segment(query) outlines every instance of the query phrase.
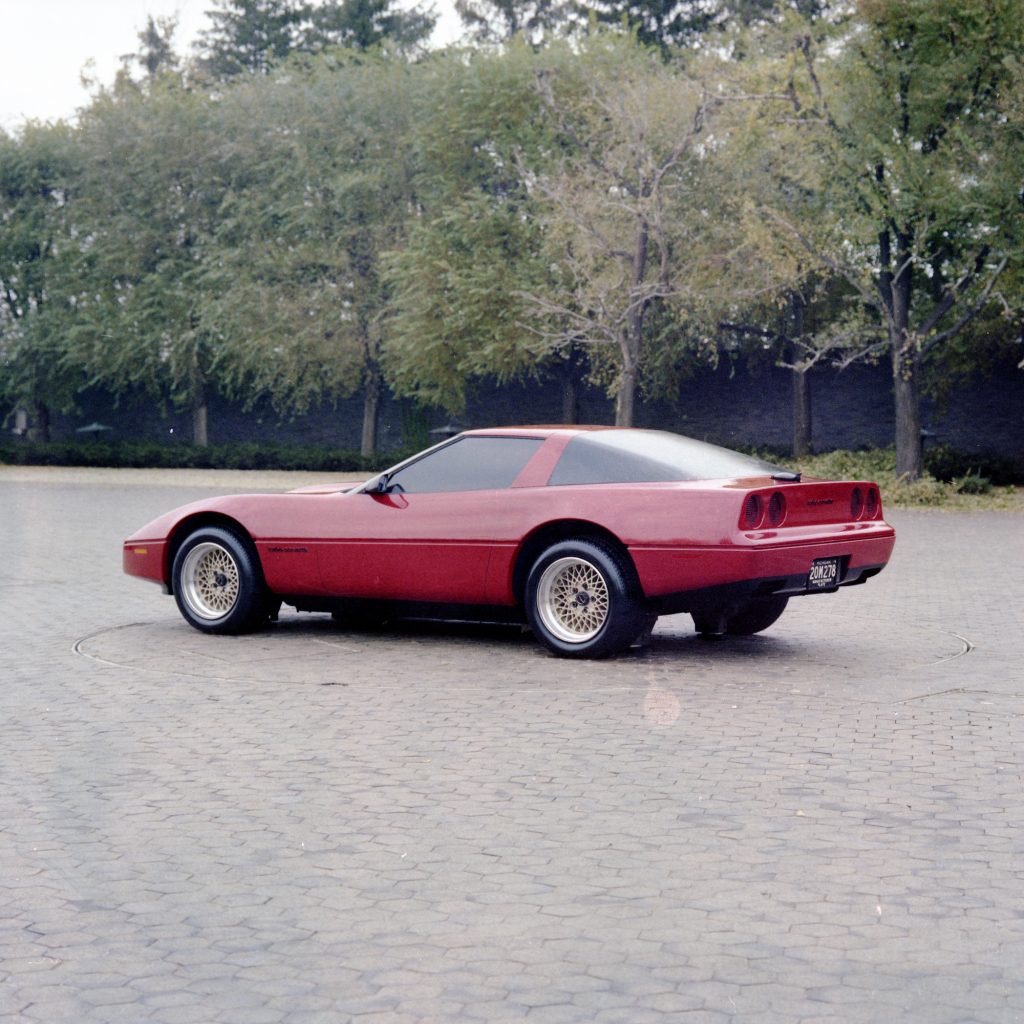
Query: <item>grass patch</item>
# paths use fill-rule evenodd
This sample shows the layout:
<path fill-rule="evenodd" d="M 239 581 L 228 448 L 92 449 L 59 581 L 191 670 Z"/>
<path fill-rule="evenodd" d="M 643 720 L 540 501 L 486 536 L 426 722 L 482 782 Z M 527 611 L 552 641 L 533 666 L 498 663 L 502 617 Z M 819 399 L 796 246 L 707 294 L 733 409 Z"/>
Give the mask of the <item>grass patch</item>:
<path fill-rule="evenodd" d="M 872 480 L 879 485 L 884 507 L 909 508 L 943 508 L 974 511 L 983 510 L 1009 510 L 1024 511 L 1024 493 L 1014 485 L 996 486 L 987 478 L 970 472 L 943 482 L 928 472 L 918 481 L 909 481 L 896 475 L 896 457 L 894 449 L 876 449 L 865 451 L 833 451 L 790 461 L 807 476 L 828 479 L 853 479 Z"/>

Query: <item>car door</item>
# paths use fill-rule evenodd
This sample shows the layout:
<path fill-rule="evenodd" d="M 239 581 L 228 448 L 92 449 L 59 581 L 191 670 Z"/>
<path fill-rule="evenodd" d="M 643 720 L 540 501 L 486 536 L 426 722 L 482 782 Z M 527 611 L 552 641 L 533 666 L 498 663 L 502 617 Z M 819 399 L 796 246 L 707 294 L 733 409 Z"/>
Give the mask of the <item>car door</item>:
<path fill-rule="evenodd" d="M 458 438 L 402 467 L 389 476 L 385 493 L 359 493 L 348 495 L 344 503 L 344 526 L 334 537 L 324 537 L 319 548 L 321 572 L 327 591 L 331 594 L 393 600 L 476 604 L 487 602 L 487 570 L 495 544 L 507 543 L 498 513 L 503 495 L 544 441 L 539 438 L 471 435 Z"/>

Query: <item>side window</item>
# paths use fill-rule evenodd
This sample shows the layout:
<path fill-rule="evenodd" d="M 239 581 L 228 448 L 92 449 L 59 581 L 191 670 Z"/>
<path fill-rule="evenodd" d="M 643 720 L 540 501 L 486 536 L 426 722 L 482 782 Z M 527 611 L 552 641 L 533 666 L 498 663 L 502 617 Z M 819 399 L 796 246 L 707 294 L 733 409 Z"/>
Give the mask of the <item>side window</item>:
<path fill-rule="evenodd" d="M 509 487 L 544 441 L 535 438 L 495 437 L 464 437 L 396 472 L 389 481 L 408 493 L 450 492 L 497 489 Z"/>

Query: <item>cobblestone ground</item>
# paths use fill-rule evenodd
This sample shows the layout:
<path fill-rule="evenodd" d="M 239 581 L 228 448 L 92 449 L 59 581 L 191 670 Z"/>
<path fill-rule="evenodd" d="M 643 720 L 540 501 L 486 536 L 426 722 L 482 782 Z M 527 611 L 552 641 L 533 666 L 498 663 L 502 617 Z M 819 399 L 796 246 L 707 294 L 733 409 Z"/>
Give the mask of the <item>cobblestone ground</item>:
<path fill-rule="evenodd" d="M 205 637 L 189 629 L 157 588 L 120 576 L 120 538 L 160 511 L 208 492 L 201 477 L 175 487 L 145 475 L 0 473 L 0 1019 L 33 1022 L 158 1022 L 162 1024 L 561 1022 L 1024 1022 L 1024 668 L 1024 515 L 892 512 L 899 539 L 891 568 L 861 589 L 795 601 L 774 629 L 757 638 L 697 641 L 686 615 L 661 620 L 649 648 L 603 664 L 554 660 L 516 629 L 412 625 L 375 633 L 343 631 L 324 616 L 288 617 L 268 633 L 241 639 Z"/>

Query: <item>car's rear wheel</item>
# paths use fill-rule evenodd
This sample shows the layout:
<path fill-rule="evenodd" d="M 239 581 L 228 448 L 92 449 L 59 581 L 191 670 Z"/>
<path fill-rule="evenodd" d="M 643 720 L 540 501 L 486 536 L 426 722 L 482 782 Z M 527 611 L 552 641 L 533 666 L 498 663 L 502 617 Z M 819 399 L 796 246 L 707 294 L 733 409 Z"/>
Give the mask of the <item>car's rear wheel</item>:
<path fill-rule="evenodd" d="M 177 552 L 172 569 L 173 590 L 180 611 L 188 623 L 203 632 L 226 634 L 246 632 L 257 628 L 266 621 L 270 613 L 269 597 L 255 553 L 245 540 L 228 529 L 210 526 L 198 529 L 188 536 Z"/>
<path fill-rule="evenodd" d="M 741 609 L 727 619 L 727 633 L 734 635 L 751 635 L 761 632 L 775 623 L 787 607 L 788 598 L 783 595 L 752 600 Z"/>
<path fill-rule="evenodd" d="M 589 539 L 561 541 L 548 548 L 534 563 L 527 580 L 525 598 L 527 618 L 538 639 L 555 654 L 568 657 L 602 657 L 624 650 L 644 629 L 649 619 L 641 602 L 633 568 L 626 555 L 607 543 Z"/>
<path fill-rule="evenodd" d="M 731 635 L 752 635 L 767 629 L 781 616 L 788 604 L 788 598 L 784 596 L 775 596 L 752 599 L 727 616 L 695 613 L 693 616 L 696 630 L 702 634 L 714 636 L 724 633 Z"/>

